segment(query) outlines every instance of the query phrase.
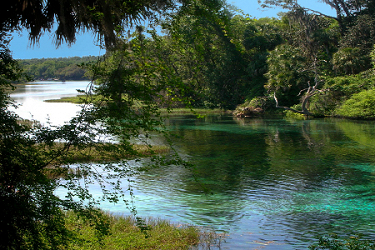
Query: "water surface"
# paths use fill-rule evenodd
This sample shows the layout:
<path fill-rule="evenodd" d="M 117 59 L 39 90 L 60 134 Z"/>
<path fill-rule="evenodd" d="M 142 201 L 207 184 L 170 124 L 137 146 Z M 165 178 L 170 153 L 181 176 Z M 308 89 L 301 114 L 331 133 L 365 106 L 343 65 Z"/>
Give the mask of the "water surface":
<path fill-rule="evenodd" d="M 375 127 L 373 122 L 361 122 L 325 119 L 302 121 L 291 121 L 280 119 L 257 119 L 239 120 L 226 116 L 214 116 L 203 119 L 185 116 L 172 118 L 169 122 L 169 127 L 181 137 L 174 140 L 178 150 L 196 165 L 196 177 L 211 190 L 212 195 L 204 195 L 194 179 L 191 172 L 181 168 L 166 168 L 162 170 L 155 170 L 152 174 L 139 176 L 139 188 L 162 204 L 163 212 L 156 205 L 153 211 L 146 211 L 150 214 L 157 213 L 161 215 L 176 214 L 185 221 L 200 225 L 209 225 L 218 230 L 229 232 L 226 246 L 231 249 L 306 249 L 312 242 L 316 242 L 317 235 L 336 233 L 340 235 L 355 233 L 362 233 L 369 236 L 374 235 L 375 195 Z"/>
<path fill-rule="evenodd" d="M 177 151 L 196 166 L 194 171 L 178 166 L 174 166 L 151 170 L 134 178 L 135 204 L 139 215 L 167 218 L 175 222 L 206 226 L 229 234 L 221 249 L 305 249 L 316 240 L 318 235 L 333 233 L 344 235 L 352 233 L 362 233 L 369 237 L 374 236 L 375 200 L 375 123 L 327 119 L 299 121 L 280 119 L 237 119 L 230 116 L 220 116 L 216 115 L 198 119 L 193 116 L 174 116 L 167 120 L 167 127 L 176 134 L 174 141 Z M 46 89 L 36 85 L 30 86 L 23 92 L 18 94 L 24 97 L 30 111 L 56 109 L 51 107 L 52 103 L 39 102 L 39 89 Z M 102 203 L 101 208 L 117 214 L 129 214 L 124 204 Z M 77 109 L 77 105 L 65 104 L 63 110 Z M 209 195 L 203 191 L 202 184 L 210 190 Z M 93 187 L 92 192 L 98 192 L 97 188 Z M 52 83 L 47 88 L 57 86 Z M 37 102 L 39 106 L 33 106 Z"/>
<path fill-rule="evenodd" d="M 17 108 L 17 112 L 23 119 L 36 120 L 44 124 L 49 122 L 53 125 L 61 125 L 70 120 L 80 109 L 79 105 L 68 103 L 46 103 L 45 100 L 56 99 L 63 97 L 70 97 L 78 95 L 77 89 L 85 90 L 90 83 L 87 81 L 69 81 L 65 82 L 53 81 L 42 81 L 38 82 L 34 82 L 22 85 L 18 85 L 15 91 L 10 96 L 21 105 Z"/>

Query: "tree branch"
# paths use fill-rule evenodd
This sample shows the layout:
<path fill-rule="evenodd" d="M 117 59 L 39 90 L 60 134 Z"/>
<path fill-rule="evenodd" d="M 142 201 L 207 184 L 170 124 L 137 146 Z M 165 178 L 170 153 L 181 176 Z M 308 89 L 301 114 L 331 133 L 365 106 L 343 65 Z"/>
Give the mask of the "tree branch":
<path fill-rule="evenodd" d="M 278 100 L 276 96 L 276 92 L 274 92 L 274 99 L 276 103 L 276 108 L 280 108 L 285 110 L 289 110 L 293 112 L 301 114 L 306 114 L 302 111 L 301 111 L 285 106 L 279 106 Z"/>
<path fill-rule="evenodd" d="M 320 16 L 323 16 L 328 18 L 333 19 L 337 21 L 339 21 L 337 17 L 334 17 L 323 13 L 319 11 L 313 10 L 309 8 L 304 7 L 300 7 L 302 8 L 306 11 L 307 11 L 311 12 Z"/>

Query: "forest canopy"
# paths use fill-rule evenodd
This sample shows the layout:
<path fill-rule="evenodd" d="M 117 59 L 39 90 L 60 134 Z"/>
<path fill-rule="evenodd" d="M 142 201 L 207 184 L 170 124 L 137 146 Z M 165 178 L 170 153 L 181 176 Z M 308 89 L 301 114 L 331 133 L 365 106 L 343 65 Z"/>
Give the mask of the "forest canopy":
<path fill-rule="evenodd" d="M 280 1 L 262 1 L 265 6 L 281 6 L 288 11 L 275 18 L 250 18 L 223 1 L 189 1 L 179 7 L 177 11 L 170 11 L 148 27 L 141 27 L 134 33 L 121 36 L 123 40 L 116 39 L 121 51 L 124 47 L 121 43 L 128 43 L 130 47 L 139 42 L 147 55 L 148 60 L 158 64 L 169 78 L 179 84 L 180 88 L 158 93 L 170 100 L 186 99 L 177 105 L 207 108 L 237 109 L 238 116 L 247 116 L 252 114 L 252 110 L 262 110 L 271 113 L 281 109 L 311 116 L 343 116 L 338 110 L 345 100 L 350 98 L 353 93 L 341 93 L 329 84 L 344 78 L 352 79 L 359 74 L 365 79 L 355 82 L 357 91 L 367 90 L 367 85 L 363 85 L 362 81 L 371 80 L 373 68 L 372 58 L 375 40 L 375 25 L 367 25 L 375 22 L 374 15 L 375 8 L 371 1 L 356 2 L 348 1 L 325 1 L 326 5 L 336 10 L 336 15 L 327 16 L 317 10 L 305 8 L 296 1 Z M 31 76 L 37 79 L 46 78 L 72 79 L 86 70 L 73 64 L 61 70 L 63 59 L 58 59 L 59 63 L 48 60 L 41 62 L 40 66 L 30 66 L 31 62 L 21 61 Z M 111 49 L 102 60 L 111 60 Z M 161 79 L 153 78 L 154 84 Z"/>
<path fill-rule="evenodd" d="M 80 65 L 87 63 L 94 62 L 99 58 L 91 55 L 87 57 L 79 57 L 57 58 L 53 58 L 31 59 L 18 60 L 20 65 L 24 72 L 26 74 L 34 80 L 90 80 L 90 77 L 86 73 L 86 69 Z"/>

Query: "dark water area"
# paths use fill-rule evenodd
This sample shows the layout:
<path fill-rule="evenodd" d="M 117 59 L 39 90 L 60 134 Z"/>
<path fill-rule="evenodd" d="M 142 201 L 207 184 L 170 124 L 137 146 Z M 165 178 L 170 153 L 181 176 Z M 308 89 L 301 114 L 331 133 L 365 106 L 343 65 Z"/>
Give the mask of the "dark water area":
<path fill-rule="evenodd" d="M 306 249 L 313 243 L 317 243 L 317 236 L 332 233 L 344 236 L 361 233 L 366 237 L 375 237 L 375 122 L 366 122 L 330 119 L 299 120 L 271 119 L 239 119 L 228 116 L 215 115 L 199 119 L 194 116 L 173 116 L 166 121 L 168 129 L 175 134 L 173 141 L 176 149 L 182 157 L 195 165 L 195 169 L 187 169 L 181 166 L 171 166 L 154 169 L 134 177 L 134 202 L 139 216 L 148 216 L 165 218 L 177 223 L 186 223 L 210 228 L 228 234 L 220 249 Z M 46 119 L 47 115 L 50 122 L 60 124 L 72 117 L 80 109 L 77 105 L 66 103 L 47 103 L 42 100 L 58 97 L 60 92 L 66 95 L 75 95 L 75 88 L 84 88 L 87 82 L 67 83 L 47 83 L 43 82 L 22 87 L 11 96 L 23 104 L 17 111 L 22 117 L 31 115 L 36 119 Z M 130 214 L 124 204 L 102 203 L 100 207 L 115 214 Z M 91 193 L 99 195 L 101 189 L 92 185 Z M 154 136 L 155 143 L 163 143 L 162 139 Z M 204 187 L 208 189 L 210 193 L 204 193 Z M 129 162 L 135 165 L 141 162 Z"/>

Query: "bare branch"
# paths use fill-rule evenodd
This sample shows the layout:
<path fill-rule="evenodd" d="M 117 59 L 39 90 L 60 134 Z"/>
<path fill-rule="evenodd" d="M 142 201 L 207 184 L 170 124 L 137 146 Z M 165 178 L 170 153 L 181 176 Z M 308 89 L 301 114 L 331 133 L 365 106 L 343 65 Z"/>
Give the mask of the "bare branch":
<path fill-rule="evenodd" d="M 302 89 L 297 96 L 300 96 L 302 93 L 303 92 L 308 89 L 310 88 L 304 88 L 306 89 Z"/>
<path fill-rule="evenodd" d="M 311 8 L 301 7 L 307 12 L 312 12 L 312 13 L 317 15 L 326 17 L 338 21 L 338 18 L 336 17 L 331 16 L 323 13 L 322 12 L 310 9 Z"/>
<path fill-rule="evenodd" d="M 279 106 L 278 100 L 276 96 L 276 92 L 274 92 L 274 99 L 276 103 L 276 108 L 280 108 L 285 110 L 289 110 L 296 113 L 305 114 L 304 112 L 298 110 L 285 106 Z"/>

